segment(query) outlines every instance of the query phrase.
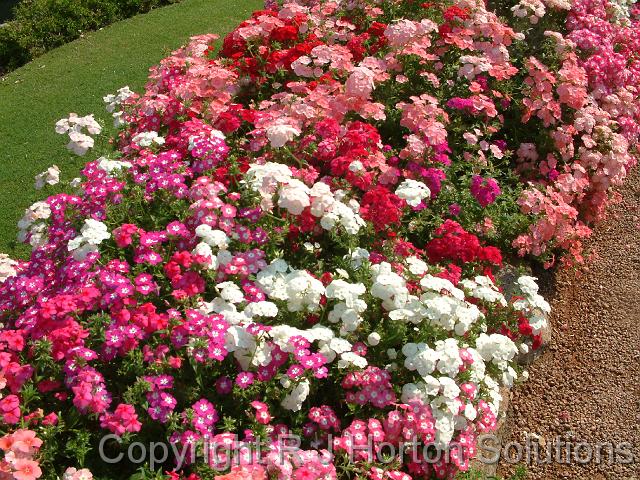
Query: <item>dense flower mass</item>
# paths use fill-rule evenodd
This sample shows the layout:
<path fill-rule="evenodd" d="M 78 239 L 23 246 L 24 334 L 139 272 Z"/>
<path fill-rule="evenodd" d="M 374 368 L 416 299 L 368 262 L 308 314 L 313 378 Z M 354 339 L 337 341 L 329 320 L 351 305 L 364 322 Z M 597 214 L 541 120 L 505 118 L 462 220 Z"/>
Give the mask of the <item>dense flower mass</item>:
<path fill-rule="evenodd" d="M 549 309 L 534 278 L 521 272 L 513 285 L 503 284 L 500 268 L 521 254 L 552 264 L 557 253 L 568 263 L 583 261 L 581 244 L 633 164 L 640 126 L 639 10 L 604 0 L 492 2 L 465 0 L 423 3 L 403 0 L 298 1 L 279 5 L 272 1 L 226 36 L 216 51 L 216 35 L 199 35 L 153 68 L 145 91 L 138 95 L 126 87 L 103 98 L 118 130 L 113 153 L 88 162 L 67 190 L 29 206 L 19 224 L 19 240 L 33 247 L 28 262 L 0 256 L 0 380 L 1 478 L 20 480 L 118 478 L 308 480 L 356 478 L 403 480 L 453 477 L 469 468 L 479 434 L 496 429 L 502 386 L 511 387 L 522 375 L 517 356 L 540 347 Z M 85 155 L 102 129 L 93 117 L 72 115 L 55 126 L 76 153 Z M 175 454 L 156 461 L 107 463 L 133 444 L 166 441 Z M 60 169 L 54 166 L 36 177 L 37 189 L 60 183 Z M 419 445 L 420 456 L 404 452 L 407 445 Z"/>

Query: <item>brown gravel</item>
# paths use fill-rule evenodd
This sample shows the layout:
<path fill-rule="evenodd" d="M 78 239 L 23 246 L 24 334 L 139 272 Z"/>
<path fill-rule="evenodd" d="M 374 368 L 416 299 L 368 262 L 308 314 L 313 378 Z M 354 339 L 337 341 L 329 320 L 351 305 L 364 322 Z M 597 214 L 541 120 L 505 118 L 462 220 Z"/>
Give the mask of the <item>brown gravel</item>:
<path fill-rule="evenodd" d="M 623 202 L 611 208 L 609 218 L 596 228 L 590 245 L 598 255 L 586 272 L 558 271 L 555 277 L 555 291 L 551 293 L 553 337 L 548 351 L 529 368 L 530 380 L 514 390 L 504 442 L 522 442 L 526 456 L 526 433 L 538 435 L 530 440 L 531 445 L 539 444 L 542 462 L 547 458 L 546 447 L 550 452 L 550 463 L 539 464 L 533 458 L 527 467 L 529 479 L 624 480 L 640 480 L 640 173 L 636 168 L 622 189 Z M 611 455 L 607 448 L 601 449 L 601 459 L 581 464 L 572 459 L 571 465 L 558 463 L 553 457 L 557 456 L 555 440 L 560 436 L 564 440 L 571 439 L 573 446 L 581 440 L 591 445 L 594 452 L 598 443 L 618 444 L 626 441 L 630 446 L 619 446 L 635 457 L 631 463 L 623 464 L 626 454 Z M 499 467 L 499 473 L 506 476 L 513 473 L 513 466 L 503 459 Z M 562 446 L 560 460 L 566 460 L 566 448 Z M 588 447 L 582 446 L 582 452 L 586 455 Z M 512 455 L 517 447 L 511 447 Z"/>

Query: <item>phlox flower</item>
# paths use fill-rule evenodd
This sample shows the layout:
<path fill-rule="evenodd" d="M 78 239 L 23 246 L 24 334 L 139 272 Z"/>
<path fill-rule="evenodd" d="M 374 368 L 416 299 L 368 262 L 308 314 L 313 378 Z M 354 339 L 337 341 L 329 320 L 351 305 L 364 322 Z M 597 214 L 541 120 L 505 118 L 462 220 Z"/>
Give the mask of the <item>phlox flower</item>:
<path fill-rule="evenodd" d="M 109 175 L 120 172 L 121 170 L 125 170 L 131 168 L 132 166 L 131 162 L 112 160 L 105 157 L 101 157 L 96 160 L 98 168 L 104 171 Z"/>
<path fill-rule="evenodd" d="M 495 201 L 495 199 L 502 193 L 498 184 L 493 178 L 483 178 L 478 175 L 474 175 L 471 182 L 470 189 L 471 192 L 474 197 L 482 207 L 486 207 Z"/>
<path fill-rule="evenodd" d="M 93 480 L 93 475 L 89 469 L 84 468 L 79 470 L 73 467 L 69 467 L 63 474 L 63 480 Z"/>
<path fill-rule="evenodd" d="M 106 110 L 110 113 L 114 113 L 117 107 L 121 105 L 127 99 L 134 95 L 134 92 L 129 89 L 128 85 L 117 90 L 116 94 L 110 94 L 103 97 L 103 100 L 106 105 Z"/>
<path fill-rule="evenodd" d="M 271 126 L 266 129 L 266 134 L 268 139 L 270 143 L 273 148 L 279 148 L 283 147 L 286 143 L 292 140 L 302 132 L 297 127 L 290 125 L 283 125 L 280 124 Z"/>
<path fill-rule="evenodd" d="M 98 250 L 97 246 L 105 240 L 109 239 L 111 235 L 108 231 L 107 226 L 102 222 L 92 219 L 86 219 L 80 231 L 80 234 L 68 242 L 68 251 L 72 252 L 75 258 L 82 261 L 90 253 L 99 251 Z"/>
<path fill-rule="evenodd" d="M 101 428 L 139 440 L 171 429 L 171 441 L 195 453 L 201 440 L 218 440 L 241 449 L 241 463 L 217 479 L 336 480 L 336 469 L 324 448 L 330 432 L 337 448 L 350 453 L 368 440 L 398 445 L 416 438 L 439 449 L 462 444 L 462 452 L 432 464 L 395 461 L 393 467 L 364 463 L 353 467 L 375 479 L 448 478 L 467 468 L 479 433 L 496 429 L 502 387 L 514 384 L 517 355 L 540 347 L 550 308 L 533 277 L 522 276 L 514 286 L 499 283 L 502 252 L 490 243 L 510 244 L 502 216 L 518 211 L 522 235 L 512 243 L 523 254 L 553 254 L 568 248 L 574 259 L 580 258 L 579 241 L 590 234 L 590 223 L 603 216 L 612 187 L 620 184 L 636 160 L 631 153 L 640 133 L 636 116 L 639 83 L 632 59 L 637 57 L 637 11 L 603 0 L 521 0 L 507 19 L 481 1 L 445 6 L 431 21 L 403 2 L 347 2 L 316 0 L 274 5 L 254 15 L 224 38 L 219 53 L 210 34 L 196 37 L 153 68 L 145 92 L 139 97 L 126 87 L 103 99 L 121 128 L 112 143 L 117 153 L 85 164 L 71 194 L 54 195 L 29 207 L 20 221 L 20 239 L 33 247 L 29 261 L 14 261 L 0 254 L 0 345 L 0 416 L 5 425 L 67 425 L 69 413 L 98 418 Z M 94 145 L 101 126 L 91 117 L 72 115 L 56 124 L 56 131 L 70 137 L 69 148 L 83 154 Z M 20 430 L 0 440 L 9 476 L 14 460 L 30 460 L 41 446 L 34 432 Z M 541 37 L 542 15 L 569 6 L 565 26 L 543 34 L 554 55 L 539 56 L 529 36 Z M 301 431 L 314 449 L 288 454 L 274 442 L 278 434 Z M 33 378 L 42 360 L 29 349 L 44 339 L 60 369 L 47 369 L 48 378 Z M 259 437 L 269 445 L 262 464 L 243 444 Z M 37 187 L 59 182 L 60 172 L 53 167 L 36 178 Z M 63 480 L 87 480 L 92 472 L 68 468 Z M 220 431 L 234 415 L 245 432 Z M 22 399 L 34 379 L 37 392 L 25 410 Z M 21 475 L 35 477 L 35 467 L 26 464 Z"/>
<path fill-rule="evenodd" d="M 395 194 L 406 201 L 409 206 L 416 207 L 425 199 L 430 198 L 431 193 L 428 187 L 424 183 L 406 178 L 396 189 Z"/>
<path fill-rule="evenodd" d="M 7 254 L 0 254 L 0 284 L 4 282 L 8 278 L 16 275 L 17 273 L 18 262 L 10 258 L 9 258 Z"/>
<path fill-rule="evenodd" d="M 244 466 L 236 465 L 231 468 L 231 472 L 227 474 L 214 476 L 214 480 L 267 480 L 267 475 L 265 469 L 259 465 L 252 465 Z"/>
<path fill-rule="evenodd" d="M 69 117 L 58 121 L 55 126 L 56 133 L 61 134 L 68 134 L 70 141 L 67 148 L 78 155 L 84 155 L 88 150 L 94 146 L 94 139 L 90 135 L 96 135 L 101 133 L 102 127 L 97 123 L 92 115 L 88 115 L 84 117 L 78 117 L 76 113 L 71 113 Z M 82 132 L 86 128 L 87 134 Z"/>
<path fill-rule="evenodd" d="M 127 432 L 137 432 L 141 430 L 142 425 L 138 418 L 135 408 L 131 405 L 125 404 L 119 404 L 113 413 L 105 413 L 100 417 L 101 423 L 101 427 L 105 428 L 120 436 Z"/>
<path fill-rule="evenodd" d="M 4 422 L 10 425 L 15 424 L 19 422 L 21 416 L 20 407 L 20 402 L 17 396 L 12 394 L 13 395 L 8 395 L 0 399 L 0 413 Z"/>
<path fill-rule="evenodd" d="M 70 131 L 69 134 L 70 141 L 67 145 L 68 149 L 77 155 L 82 156 L 90 149 L 93 148 L 95 141 L 91 136 L 78 132 L 74 131 Z"/>
<path fill-rule="evenodd" d="M 43 172 L 35 176 L 35 189 L 38 190 L 42 189 L 46 185 L 54 185 L 60 182 L 60 170 L 58 166 L 54 165 Z"/>
<path fill-rule="evenodd" d="M 254 374 L 250 372 L 241 372 L 236 378 L 235 382 L 238 387 L 242 389 L 245 389 L 252 385 L 254 381 Z"/>
<path fill-rule="evenodd" d="M 88 133 L 92 135 L 101 134 L 102 128 L 95 120 L 92 114 L 82 117 L 78 117 L 76 113 L 71 113 L 69 118 L 59 120 L 56 124 L 56 133 L 62 134 L 70 131 L 74 131 L 75 127 L 86 128 Z"/>
<path fill-rule="evenodd" d="M 303 402 L 305 401 L 308 396 L 310 392 L 310 385 L 309 381 L 305 379 L 295 385 L 293 389 L 289 392 L 281 402 L 281 406 L 286 409 L 296 412 L 301 410 Z"/>
<path fill-rule="evenodd" d="M 374 79 L 375 73 L 367 67 L 359 66 L 354 68 L 346 82 L 345 87 L 345 92 L 347 95 L 359 97 L 365 99 L 370 98 L 372 92 L 375 87 Z"/>
<path fill-rule="evenodd" d="M 159 135 L 157 131 L 144 131 L 137 134 L 132 138 L 132 142 L 142 147 L 149 147 L 153 145 L 162 145 L 165 143 L 165 139 Z"/>
<path fill-rule="evenodd" d="M 15 480 L 34 480 L 38 478 L 42 475 L 42 471 L 39 466 L 38 462 L 34 460 L 22 458 L 19 458 L 10 463 L 13 470 L 12 475 Z"/>
<path fill-rule="evenodd" d="M 233 382 L 227 377 L 220 377 L 215 383 L 215 387 L 217 392 L 221 395 L 228 394 L 232 391 L 233 387 Z"/>
<path fill-rule="evenodd" d="M 302 182 L 295 179 L 291 179 L 278 190 L 278 206 L 287 210 L 294 215 L 300 215 L 304 209 L 310 205 L 309 195 L 310 191 L 308 187 Z"/>

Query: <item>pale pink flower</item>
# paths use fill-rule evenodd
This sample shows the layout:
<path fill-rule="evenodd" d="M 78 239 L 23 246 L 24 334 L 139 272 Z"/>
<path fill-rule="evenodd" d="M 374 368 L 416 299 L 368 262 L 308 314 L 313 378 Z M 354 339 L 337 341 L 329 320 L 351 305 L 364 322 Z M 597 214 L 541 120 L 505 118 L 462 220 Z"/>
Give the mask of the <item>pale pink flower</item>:
<path fill-rule="evenodd" d="M 269 139 L 270 143 L 273 148 L 279 148 L 284 146 L 288 142 L 292 140 L 296 136 L 300 135 L 301 131 L 297 128 L 293 126 L 289 125 L 274 125 L 267 128 L 266 131 L 267 138 Z"/>
<path fill-rule="evenodd" d="M 370 98 L 372 92 L 375 86 L 374 81 L 374 77 L 375 75 L 373 71 L 366 67 L 359 66 L 354 68 L 354 69 L 347 80 L 345 87 L 345 92 L 349 95 L 366 99 Z"/>

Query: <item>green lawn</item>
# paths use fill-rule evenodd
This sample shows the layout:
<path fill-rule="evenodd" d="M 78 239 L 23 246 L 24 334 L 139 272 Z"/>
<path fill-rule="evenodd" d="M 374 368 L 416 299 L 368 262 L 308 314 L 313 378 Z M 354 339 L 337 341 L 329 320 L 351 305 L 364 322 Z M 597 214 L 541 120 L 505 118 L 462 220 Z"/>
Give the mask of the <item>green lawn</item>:
<path fill-rule="evenodd" d="M 211 32 L 224 35 L 264 3 L 258 0 L 184 0 L 180 3 L 159 9 L 115 24 L 50 52 L 8 75 L 0 81 L 0 252 L 24 256 L 27 250 L 15 243 L 16 224 L 26 207 L 47 195 L 46 191 L 34 191 L 33 177 L 53 164 L 57 164 L 63 172 L 63 179 L 74 178 L 84 163 L 95 158 L 99 152 L 91 151 L 84 157 L 76 157 L 65 149 L 65 137 L 54 132 L 54 123 L 72 112 L 82 115 L 93 113 L 106 126 L 111 127 L 111 118 L 104 108 L 102 97 L 127 84 L 136 91 L 142 90 L 150 66 L 154 65 L 172 50 L 185 43 L 189 36 Z"/>

